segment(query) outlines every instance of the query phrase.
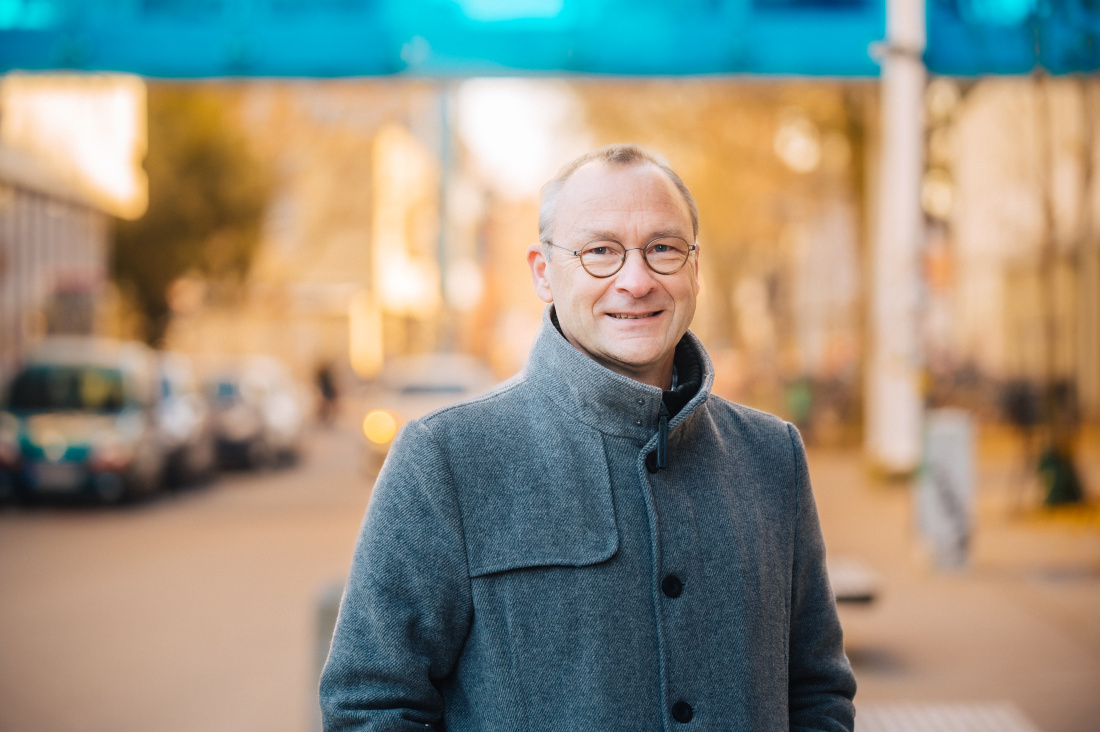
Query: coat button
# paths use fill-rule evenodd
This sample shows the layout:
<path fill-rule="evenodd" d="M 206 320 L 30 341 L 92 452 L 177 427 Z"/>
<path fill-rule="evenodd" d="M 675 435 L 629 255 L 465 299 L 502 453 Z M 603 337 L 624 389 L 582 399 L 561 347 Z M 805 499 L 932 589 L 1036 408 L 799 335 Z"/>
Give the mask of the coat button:
<path fill-rule="evenodd" d="M 654 450 L 647 454 L 646 459 L 646 467 L 649 473 L 657 473 L 658 471 L 656 450 Z"/>
<path fill-rule="evenodd" d="M 689 704 L 681 700 L 675 703 L 672 707 L 672 716 L 677 722 L 684 723 L 690 722 L 693 716 L 693 709 Z"/>
<path fill-rule="evenodd" d="M 676 575 L 668 574 L 662 582 L 662 591 L 670 598 L 677 598 L 681 595 L 683 587 L 682 581 Z"/>

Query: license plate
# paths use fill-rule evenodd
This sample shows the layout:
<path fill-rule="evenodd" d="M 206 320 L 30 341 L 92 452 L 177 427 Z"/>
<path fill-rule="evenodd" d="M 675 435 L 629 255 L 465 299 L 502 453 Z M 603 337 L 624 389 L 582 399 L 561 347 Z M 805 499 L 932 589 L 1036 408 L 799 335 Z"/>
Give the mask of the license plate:
<path fill-rule="evenodd" d="M 36 488 L 43 491 L 67 491 L 75 489 L 82 483 L 84 475 L 82 469 L 75 463 L 40 463 L 33 467 L 32 473 Z"/>

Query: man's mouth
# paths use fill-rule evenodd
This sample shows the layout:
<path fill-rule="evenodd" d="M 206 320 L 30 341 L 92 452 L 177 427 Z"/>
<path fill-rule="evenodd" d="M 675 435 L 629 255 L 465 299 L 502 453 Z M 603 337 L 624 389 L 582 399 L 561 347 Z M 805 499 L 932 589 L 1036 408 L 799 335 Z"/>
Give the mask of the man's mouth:
<path fill-rule="evenodd" d="M 641 313 L 608 313 L 611 317 L 619 319 L 640 319 L 657 316 L 662 311 L 653 311 L 655 312 Z"/>

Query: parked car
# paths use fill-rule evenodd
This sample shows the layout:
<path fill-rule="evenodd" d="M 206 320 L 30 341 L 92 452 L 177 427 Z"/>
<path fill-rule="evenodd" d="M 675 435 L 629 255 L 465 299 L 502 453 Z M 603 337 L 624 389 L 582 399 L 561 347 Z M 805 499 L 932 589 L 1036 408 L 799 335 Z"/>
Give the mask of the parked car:
<path fill-rule="evenodd" d="M 261 467 L 295 462 L 301 454 L 305 423 L 304 388 L 293 379 L 284 364 L 275 358 L 264 356 L 250 356 L 219 372 L 208 387 L 214 416 L 215 443 L 219 462 L 225 465 L 248 467 Z"/>
<path fill-rule="evenodd" d="M 90 496 L 109 503 L 154 493 L 161 488 L 165 453 L 156 421 L 156 359 L 153 351 L 142 344 L 89 337 L 50 337 L 37 346 L 10 384 L 0 414 L 0 484 L 25 501 L 47 496 Z"/>
<path fill-rule="evenodd" d="M 178 486 L 210 479 L 216 468 L 215 435 L 211 409 L 198 384 L 190 358 L 181 353 L 165 353 L 160 356 L 159 369 L 160 400 L 157 409 L 158 426 L 166 446 L 166 475 L 169 485 Z"/>
<path fill-rule="evenodd" d="M 396 434 L 407 421 L 418 418 L 447 405 L 475 396 L 492 388 L 498 380 L 488 366 L 473 356 L 451 353 L 435 353 L 397 358 L 387 361 L 377 379 L 372 382 L 367 389 L 364 402 L 366 406 L 362 427 L 365 449 L 365 467 L 369 474 L 377 472 L 385 458 Z"/>

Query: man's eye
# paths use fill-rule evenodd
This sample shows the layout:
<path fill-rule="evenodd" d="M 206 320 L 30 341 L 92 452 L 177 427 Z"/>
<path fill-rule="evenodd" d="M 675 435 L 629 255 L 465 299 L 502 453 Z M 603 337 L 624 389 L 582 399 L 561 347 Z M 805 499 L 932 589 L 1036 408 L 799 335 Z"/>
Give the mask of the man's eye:
<path fill-rule="evenodd" d="M 684 242 L 678 238 L 672 237 L 657 240 L 650 243 L 647 250 L 648 254 L 683 254 L 686 250 L 686 246 Z"/>

